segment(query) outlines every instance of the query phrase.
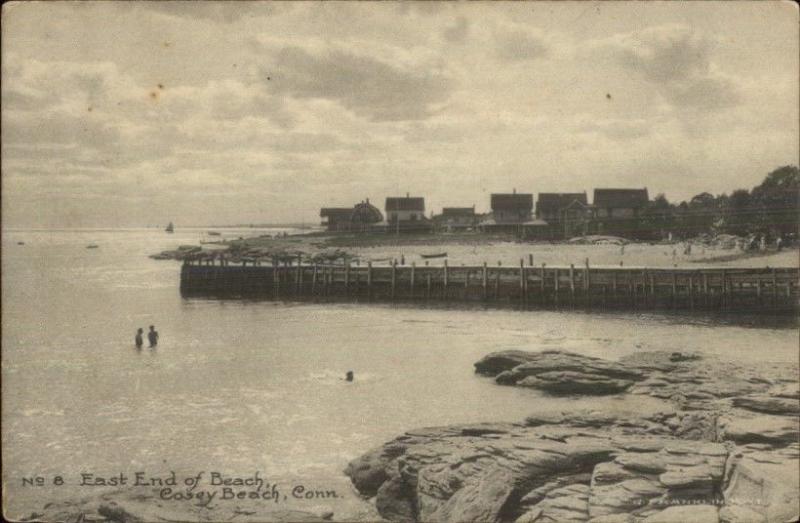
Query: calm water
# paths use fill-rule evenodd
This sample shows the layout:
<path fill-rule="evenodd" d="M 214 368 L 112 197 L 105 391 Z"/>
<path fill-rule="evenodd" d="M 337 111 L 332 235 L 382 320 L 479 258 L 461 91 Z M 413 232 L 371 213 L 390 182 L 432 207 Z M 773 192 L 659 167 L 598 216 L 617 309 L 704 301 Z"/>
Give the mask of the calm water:
<path fill-rule="evenodd" d="M 289 304 L 181 299 L 178 291 L 179 264 L 148 259 L 147 254 L 198 241 L 198 231 L 178 231 L 173 235 L 144 229 L 107 231 L 7 231 L 3 233 L 2 398 L 3 477 L 7 515 L 17 517 L 28 514 L 50 500 L 20 486 L 22 476 L 62 474 L 73 481 L 80 472 L 117 473 L 176 471 L 181 476 L 212 470 L 242 475 L 258 470 L 272 481 L 298 481 L 339 491 L 344 498 L 295 506 L 308 510 L 333 509 L 339 518 L 358 513 L 362 506 L 341 471 L 350 459 L 409 428 L 475 421 L 518 421 L 533 410 L 597 407 L 597 401 L 542 398 L 537 392 L 501 387 L 474 375 L 472 364 L 489 351 L 516 348 L 532 350 L 555 348 L 614 358 L 638 350 L 701 350 L 746 360 L 780 362 L 797 367 L 797 331 L 792 328 L 758 328 L 694 321 L 688 326 L 670 317 L 569 313 L 394 308 L 389 306 Z M 162 337 L 157 351 L 135 351 L 133 344 L 135 328 L 155 324 Z M 68 483 L 51 496 L 66 497 L 88 494 Z M 604 399 L 620 409 L 632 408 L 628 399 Z M 357 380 L 349 385 L 340 378 L 352 368 Z M 94 242 L 99 249 L 84 248 Z"/>

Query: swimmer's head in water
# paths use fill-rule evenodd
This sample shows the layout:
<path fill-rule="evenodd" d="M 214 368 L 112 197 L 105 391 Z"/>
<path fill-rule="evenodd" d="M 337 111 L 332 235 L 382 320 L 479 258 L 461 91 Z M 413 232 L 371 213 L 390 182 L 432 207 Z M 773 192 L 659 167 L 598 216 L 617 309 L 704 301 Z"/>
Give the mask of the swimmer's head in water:
<path fill-rule="evenodd" d="M 347 371 L 346 376 L 346 380 L 349 381 L 353 381 L 354 377 L 353 371 Z"/>

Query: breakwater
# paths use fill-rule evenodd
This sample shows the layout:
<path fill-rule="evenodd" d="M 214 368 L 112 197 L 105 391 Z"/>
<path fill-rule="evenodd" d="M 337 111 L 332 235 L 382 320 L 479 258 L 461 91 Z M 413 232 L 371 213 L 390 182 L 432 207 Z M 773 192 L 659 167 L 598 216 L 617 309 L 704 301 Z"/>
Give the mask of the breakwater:
<path fill-rule="evenodd" d="M 523 263 L 515 267 L 489 266 L 420 266 L 412 265 L 365 266 L 279 262 L 263 265 L 256 262 L 233 264 L 228 262 L 186 261 L 181 268 L 181 291 L 184 296 L 201 295 L 224 297 L 260 297 L 272 299 L 335 301 L 414 301 L 483 302 L 490 304 L 553 308 L 567 307 L 647 310 L 651 309 L 794 312 L 798 311 L 799 268 L 709 268 L 697 269 L 570 266 L 566 267 L 530 266 Z"/>

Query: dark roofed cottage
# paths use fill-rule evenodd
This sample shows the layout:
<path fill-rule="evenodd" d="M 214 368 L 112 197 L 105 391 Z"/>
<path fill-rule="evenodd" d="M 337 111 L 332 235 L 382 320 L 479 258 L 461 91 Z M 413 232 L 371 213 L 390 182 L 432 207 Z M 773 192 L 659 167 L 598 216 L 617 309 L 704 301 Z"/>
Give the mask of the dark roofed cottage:
<path fill-rule="evenodd" d="M 386 219 L 390 227 L 398 231 L 402 230 L 406 231 L 429 230 L 431 225 L 425 216 L 425 205 L 423 197 L 410 197 L 408 194 L 404 197 L 387 197 L 385 206 L 386 214 Z"/>
<path fill-rule="evenodd" d="M 320 212 L 320 216 L 322 219 L 321 225 L 325 226 L 328 231 L 337 232 L 341 232 L 350 230 L 350 221 L 353 211 L 353 207 L 348 208 L 322 208 Z"/>
<path fill-rule="evenodd" d="M 530 220 L 533 209 L 533 195 L 529 193 L 518 193 L 514 192 L 510 194 L 506 193 L 498 193 L 492 194 L 490 200 L 492 212 L 492 218 L 497 225 L 506 224 L 519 224 Z"/>
<path fill-rule="evenodd" d="M 646 188 L 642 189 L 595 189 L 594 194 L 593 207 L 595 208 L 598 218 L 630 218 L 638 216 L 639 211 L 647 205 L 649 201 L 648 192 Z"/>

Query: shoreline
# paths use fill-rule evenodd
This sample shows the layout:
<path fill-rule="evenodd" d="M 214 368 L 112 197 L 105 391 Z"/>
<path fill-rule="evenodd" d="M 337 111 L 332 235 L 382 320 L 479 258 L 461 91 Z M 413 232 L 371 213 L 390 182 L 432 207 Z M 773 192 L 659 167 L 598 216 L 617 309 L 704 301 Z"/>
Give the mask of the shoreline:
<path fill-rule="evenodd" d="M 201 245 L 189 245 L 149 256 L 156 259 L 215 259 L 224 258 L 235 262 L 243 259 L 269 261 L 274 257 L 280 260 L 295 260 L 299 257 L 305 262 L 336 261 L 340 263 L 363 261 L 405 260 L 409 262 L 439 264 L 446 258 L 453 264 L 487 263 L 517 266 L 521 258 L 527 265 L 532 257 L 536 266 L 544 262 L 551 266 L 575 264 L 582 266 L 586 258 L 594 266 L 676 267 L 695 268 L 704 265 L 748 266 L 744 262 L 753 261 L 752 266 L 800 267 L 800 247 L 786 247 L 780 253 L 773 250 L 755 253 L 697 245 L 692 255 L 674 254 L 677 244 L 629 242 L 625 246 L 599 243 L 518 241 L 509 235 L 488 235 L 479 233 L 405 234 L 397 236 L 382 234 L 353 235 L 315 232 L 285 236 L 265 236 L 209 242 Z M 429 259 L 423 257 L 443 254 L 447 257 Z"/>
<path fill-rule="evenodd" d="M 597 523 L 695 521 L 733 523 L 739 521 L 791 521 L 800 516 L 800 430 L 800 398 L 796 369 L 769 369 L 770 380 L 762 376 L 765 369 L 755 369 L 697 353 L 642 352 L 613 361 L 560 351 L 504 351 L 490 354 L 475 364 L 475 373 L 495 379 L 498 385 L 535 388 L 552 395 L 593 396 L 610 399 L 625 393 L 662 398 L 666 407 L 660 412 L 617 413 L 606 402 L 593 411 L 533 414 L 520 423 L 490 423 L 414 429 L 352 461 L 345 471 L 361 494 L 375 499 L 376 510 L 387 520 L 408 522 L 429 521 L 446 522 L 489 521 L 525 523 L 571 520 Z"/>

